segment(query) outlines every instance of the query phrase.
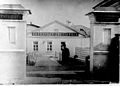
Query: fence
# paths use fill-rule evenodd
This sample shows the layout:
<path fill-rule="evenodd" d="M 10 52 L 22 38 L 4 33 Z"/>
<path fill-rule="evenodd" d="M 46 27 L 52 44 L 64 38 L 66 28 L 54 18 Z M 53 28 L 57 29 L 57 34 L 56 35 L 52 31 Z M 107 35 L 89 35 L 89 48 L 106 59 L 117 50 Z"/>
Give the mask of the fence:
<path fill-rule="evenodd" d="M 26 60 L 27 58 L 26 62 L 27 60 L 26 64 L 27 62 L 27 65 L 36 65 L 34 64 L 38 61 L 37 60 L 43 55 L 38 52 L 30 52 L 28 53 L 27 54 Z"/>
<path fill-rule="evenodd" d="M 77 55 L 81 60 L 85 60 L 85 56 L 86 58 L 89 54 L 90 56 L 90 48 L 86 47 L 87 48 L 76 47 L 75 50 L 75 55 Z"/>

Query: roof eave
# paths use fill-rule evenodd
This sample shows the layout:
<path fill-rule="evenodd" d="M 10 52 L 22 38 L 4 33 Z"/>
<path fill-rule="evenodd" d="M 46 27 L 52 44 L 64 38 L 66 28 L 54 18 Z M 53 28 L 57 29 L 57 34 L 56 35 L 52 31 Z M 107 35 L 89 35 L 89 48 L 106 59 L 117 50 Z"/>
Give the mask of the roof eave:
<path fill-rule="evenodd" d="M 93 7 L 93 9 L 94 9 L 101 6 L 109 1 L 110 0 L 102 0 L 102 1 Z"/>
<path fill-rule="evenodd" d="M 90 14 L 99 13 L 111 13 L 120 14 L 120 11 L 94 11 L 90 12 L 84 15 L 89 16 Z"/>
<path fill-rule="evenodd" d="M 12 9 L 6 8 L 8 9 L 3 8 L 5 9 L 0 9 L 1 10 L 9 10 L 20 11 L 25 11 L 29 13 L 30 14 L 32 14 L 30 10 L 28 9 Z"/>
<path fill-rule="evenodd" d="M 116 3 L 119 2 L 120 2 L 119 0 L 104 0 L 102 1 L 93 7 L 93 9 L 95 9 L 99 7 L 107 7 L 111 6 Z"/>

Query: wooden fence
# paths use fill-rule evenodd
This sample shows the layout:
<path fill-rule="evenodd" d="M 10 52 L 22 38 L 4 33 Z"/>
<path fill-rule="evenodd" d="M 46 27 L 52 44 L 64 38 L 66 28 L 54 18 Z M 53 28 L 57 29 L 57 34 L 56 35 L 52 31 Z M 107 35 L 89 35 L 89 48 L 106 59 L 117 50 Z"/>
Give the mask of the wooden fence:
<path fill-rule="evenodd" d="M 81 60 L 85 60 L 85 56 L 86 58 L 89 54 L 90 56 L 90 50 L 87 46 L 86 48 L 76 47 L 75 50 L 75 55 L 77 55 Z"/>

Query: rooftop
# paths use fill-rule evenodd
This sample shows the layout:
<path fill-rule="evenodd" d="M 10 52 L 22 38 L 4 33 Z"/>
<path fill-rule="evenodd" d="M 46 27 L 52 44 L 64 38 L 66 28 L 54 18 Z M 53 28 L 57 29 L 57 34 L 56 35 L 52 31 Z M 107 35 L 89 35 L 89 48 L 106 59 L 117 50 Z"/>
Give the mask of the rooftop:
<path fill-rule="evenodd" d="M 86 37 L 90 37 L 90 28 L 86 27 L 82 25 L 72 25 L 71 27 L 78 32 L 82 34 Z"/>
<path fill-rule="evenodd" d="M 120 7 L 120 0 L 102 0 L 102 1 L 93 7 L 93 9 L 95 9 L 99 7 Z"/>
<path fill-rule="evenodd" d="M 28 9 L 26 9 L 20 4 L 3 4 L 1 5 L 0 6 L 0 10 L 10 10 L 14 11 L 12 10 L 17 11 L 28 11 L 30 15 L 31 13 L 32 12 Z"/>
<path fill-rule="evenodd" d="M 32 26 L 38 28 L 39 28 L 41 27 L 37 25 L 32 23 L 31 21 L 29 25 L 28 23 L 27 26 Z"/>
<path fill-rule="evenodd" d="M 2 4 L 4 5 L 0 5 L 0 9 L 26 9 L 20 4 Z"/>

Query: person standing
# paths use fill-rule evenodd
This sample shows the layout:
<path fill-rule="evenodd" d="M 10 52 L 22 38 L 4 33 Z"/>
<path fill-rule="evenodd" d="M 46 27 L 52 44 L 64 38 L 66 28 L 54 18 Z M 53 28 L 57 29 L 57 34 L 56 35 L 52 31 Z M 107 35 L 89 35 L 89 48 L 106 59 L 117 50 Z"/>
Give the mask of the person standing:
<path fill-rule="evenodd" d="M 115 82 L 119 82 L 119 37 L 120 35 L 119 34 L 115 34 L 115 36 L 116 37 L 112 38 L 110 45 L 108 49 L 109 53 L 108 58 L 108 69 L 109 79 L 111 79 L 111 81 Z"/>
<path fill-rule="evenodd" d="M 63 43 L 61 44 L 62 56 L 62 62 L 63 64 L 67 64 L 69 61 L 70 53 L 68 48 L 67 48 L 65 43 Z"/>

